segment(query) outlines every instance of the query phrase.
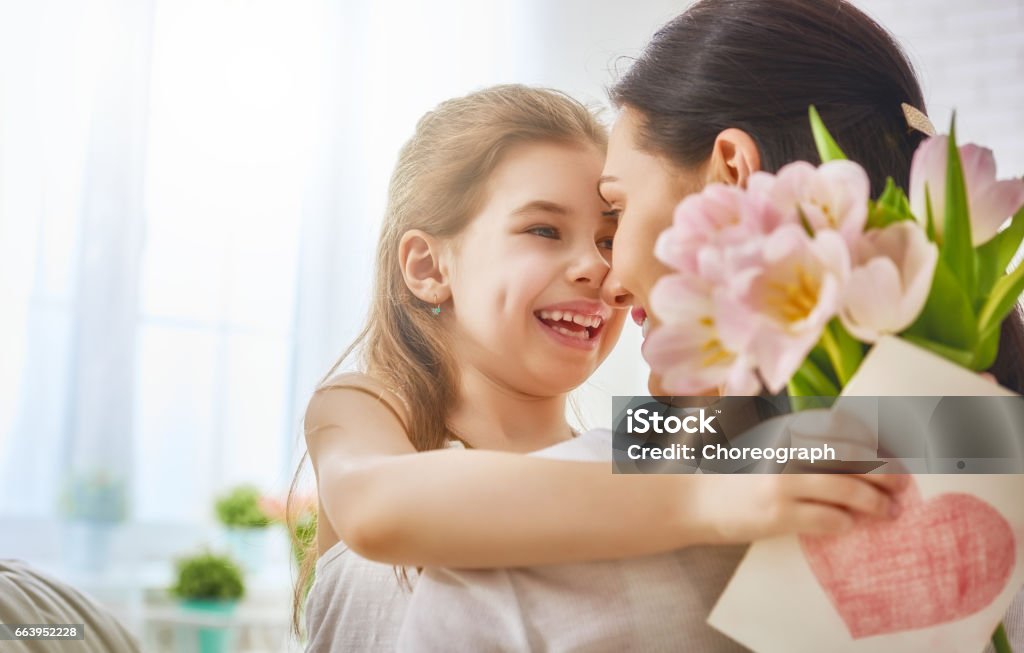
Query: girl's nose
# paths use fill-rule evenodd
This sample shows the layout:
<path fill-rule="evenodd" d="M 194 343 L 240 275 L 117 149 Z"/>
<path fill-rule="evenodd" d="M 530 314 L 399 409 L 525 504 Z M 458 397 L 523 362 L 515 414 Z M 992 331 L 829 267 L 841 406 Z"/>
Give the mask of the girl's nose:
<path fill-rule="evenodd" d="M 582 283 L 594 289 L 599 289 L 610 269 L 608 262 L 601 254 L 597 247 L 591 245 L 585 253 L 579 253 L 568 271 L 570 280 L 574 283 Z"/>

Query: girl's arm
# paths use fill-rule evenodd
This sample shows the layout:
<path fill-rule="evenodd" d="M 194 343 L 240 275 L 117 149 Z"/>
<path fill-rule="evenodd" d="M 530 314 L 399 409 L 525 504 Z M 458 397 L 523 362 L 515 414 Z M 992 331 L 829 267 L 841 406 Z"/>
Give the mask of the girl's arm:
<path fill-rule="evenodd" d="M 831 533 L 851 527 L 853 512 L 888 516 L 891 503 L 888 493 L 898 485 L 900 477 L 790 474 L 776 475 L 613 475 L 609 464 L 552 460 L 511 453 L 456 449 L 416 453 L 394 411 L 367 393 L 336 387 L 316 393 L 306 413 L 307 442 L 317 476 L 323 514 L 338 537 L 361 556 L 391 564 L 472 568 L 536 565 L 641 556 L 697 544 L 744 542 L 786 532 Z"/>

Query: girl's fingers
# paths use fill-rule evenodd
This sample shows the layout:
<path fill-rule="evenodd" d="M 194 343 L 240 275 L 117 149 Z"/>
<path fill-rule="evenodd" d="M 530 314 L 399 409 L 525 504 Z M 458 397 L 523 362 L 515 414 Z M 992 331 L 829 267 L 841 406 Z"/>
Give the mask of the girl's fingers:
<path fill-rule="evenodd" d="M 852 511 L 877 517 L 892 517 L 893 501 L 889 492 L 874 483 L 866 482 L 863 475 L 819 474 L 803 475 L 804 481 L 797 490 L 796 500 L 803 502 L 825 503 Z"/>
<path fill-rule="evenodd" d="M 813 535 L 829 535 L 843 533 L 854 527 L 854 520 L 852 515 L 844 509 L 829 505 L 810 502 L 802 502 L 795 505 L 792 513 L 793 531 L 804 534 Z"/>
<path fill-rule="evenodd" d="M 910 474 L 892 474 L 866 474 L 854 475 L 852 476 L 874 485 L 892 494 L 898 493 L 908 485 L 911 479 Z"/>

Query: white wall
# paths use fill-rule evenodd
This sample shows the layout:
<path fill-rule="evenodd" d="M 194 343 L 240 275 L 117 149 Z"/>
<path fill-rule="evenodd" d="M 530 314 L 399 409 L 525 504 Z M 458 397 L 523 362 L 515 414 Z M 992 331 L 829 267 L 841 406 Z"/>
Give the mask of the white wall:
<path fill-rule="evenodd" d="M 961 142 L 974 142 L 994 149 L 1001 177 L 1024 175 L 1024 0 L 854 0 L 856 4 L 889 29 L 906 48 L 921 80 L 931 119 L 939 131 L 947 132 L 952 110 L 957 112 L 958 137 Z"/>

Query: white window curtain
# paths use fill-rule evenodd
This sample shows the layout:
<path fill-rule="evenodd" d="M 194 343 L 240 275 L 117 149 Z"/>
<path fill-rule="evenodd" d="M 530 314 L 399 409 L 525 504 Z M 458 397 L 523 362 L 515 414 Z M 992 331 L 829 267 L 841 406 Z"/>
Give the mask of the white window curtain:
<path fill-rule="evenodd" d="M 123 488 L 132 522 L 209 522 L 213 494 L 243 480 L 280 491 L 294 471 L 302 410 L 314 384 L 361 326 L 388 174 L 395 153 L 421 114 L 443 98 L 501 81 L 537 82 L 534 55 L 541 35 L 527 31 L 529 6 L 456 0 L 427 3 L 282 2 L 266 0 L 43 0 L 0 3 L 0 519 L 55 519 L 76 478 L 102 476 Z"/>

